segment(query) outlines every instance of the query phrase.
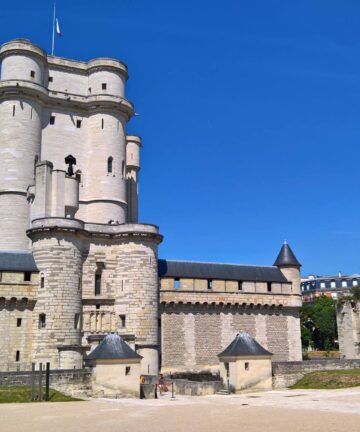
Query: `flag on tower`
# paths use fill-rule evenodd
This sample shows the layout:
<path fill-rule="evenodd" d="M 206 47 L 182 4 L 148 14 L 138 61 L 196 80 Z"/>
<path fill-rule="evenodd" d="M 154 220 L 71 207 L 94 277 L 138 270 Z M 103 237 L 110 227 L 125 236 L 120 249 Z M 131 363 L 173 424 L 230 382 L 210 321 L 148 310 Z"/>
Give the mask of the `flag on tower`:
<path fill-rule="evenodd" d="M 56 31 L 57 35 L 61 37 L 62 35 L 59 24 L 57 17 L 56 20 Z"/>

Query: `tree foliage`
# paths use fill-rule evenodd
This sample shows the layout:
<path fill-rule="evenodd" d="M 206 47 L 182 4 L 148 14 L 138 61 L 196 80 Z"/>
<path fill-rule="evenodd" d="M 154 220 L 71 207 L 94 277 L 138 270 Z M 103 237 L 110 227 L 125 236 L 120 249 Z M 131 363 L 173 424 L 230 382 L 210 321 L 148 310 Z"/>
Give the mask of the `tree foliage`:
<path fill-rule="evenodd" d="M 315 349 L 324 350 L 330 350 L 336 347 L 337 332 L 336 317 L 336 302 L 331 297 L 329 298 L 324 295 L 316 299 L 314 303 L 305 303 L 302 308 L 300 316 L 301 320 L 301 334 L 303 347 L 306 348 L 310 346 Z"/>

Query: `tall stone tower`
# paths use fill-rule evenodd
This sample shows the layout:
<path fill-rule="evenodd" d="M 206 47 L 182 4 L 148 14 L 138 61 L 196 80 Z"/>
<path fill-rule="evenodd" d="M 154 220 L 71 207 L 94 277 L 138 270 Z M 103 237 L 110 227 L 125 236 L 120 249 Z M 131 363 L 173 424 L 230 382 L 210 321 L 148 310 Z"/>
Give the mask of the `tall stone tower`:
<path fill-rule="evenodd" d="M 145 373 L 158 373 L 158 288 L 157 247 L 162 238 L 156 225 L 138 224 L 138 180 L 141 140 L 136 136 L 127 136 L 126 126 L 133 113 L 133 106 L 125 97 L 125 84 L 128 77 L 127 67 L 117 59 L 101 58 L 84 62 L 49 56 L 40 48 L 26 40 L 17 39 L 3 45 L 0 49 L 2 72 L 0 83 L 0 154 L 3 166 L 0 173 L 0 250 L 28 251 L 33 253 L 40 277 L 32 324 L 32 361 L 50 361 L 53 367 L 68 368 L 81 367 L 84 352 L 88 347 L 85 325 L 94 326 L 95 333 L 115 331 L 132 335 L 137 349 L 143 357 L 142 368 Z M 89 314 L 89 321 L 84 318 L 84 304 Z"/>

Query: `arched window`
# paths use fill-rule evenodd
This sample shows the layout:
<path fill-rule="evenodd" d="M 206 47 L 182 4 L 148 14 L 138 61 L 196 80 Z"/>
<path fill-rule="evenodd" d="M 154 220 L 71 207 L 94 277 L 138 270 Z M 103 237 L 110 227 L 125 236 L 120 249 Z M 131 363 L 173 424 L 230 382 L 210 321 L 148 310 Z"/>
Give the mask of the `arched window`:
<path fill-rule="evenodd" d="M 110 156 L 107 161 L 107 171 L 108 173 L 112 173 L 113 171 L 113 157 Z"/>

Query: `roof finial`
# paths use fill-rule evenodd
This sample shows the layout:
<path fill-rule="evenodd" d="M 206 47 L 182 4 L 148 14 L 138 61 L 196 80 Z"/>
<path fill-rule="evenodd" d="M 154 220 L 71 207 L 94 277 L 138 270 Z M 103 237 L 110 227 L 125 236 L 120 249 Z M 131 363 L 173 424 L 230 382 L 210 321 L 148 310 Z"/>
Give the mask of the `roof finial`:
<path fill-rule="evenodd" d="M 288 244 L 286 238 L 284 241 L 284 245 L 287 245 Z"/>

